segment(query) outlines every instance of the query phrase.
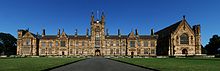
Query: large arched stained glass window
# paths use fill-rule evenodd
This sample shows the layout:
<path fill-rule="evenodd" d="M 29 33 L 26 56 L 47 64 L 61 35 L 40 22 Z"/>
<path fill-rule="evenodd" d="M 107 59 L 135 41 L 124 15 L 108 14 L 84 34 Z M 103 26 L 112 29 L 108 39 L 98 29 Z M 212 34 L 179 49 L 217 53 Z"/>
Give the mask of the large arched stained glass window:
<path fill-rule="evenodd" d="M 187 34 L 185 33 L 181 35 L 180 38 L 180 44 L 189 44 L 189 39 Z"/>

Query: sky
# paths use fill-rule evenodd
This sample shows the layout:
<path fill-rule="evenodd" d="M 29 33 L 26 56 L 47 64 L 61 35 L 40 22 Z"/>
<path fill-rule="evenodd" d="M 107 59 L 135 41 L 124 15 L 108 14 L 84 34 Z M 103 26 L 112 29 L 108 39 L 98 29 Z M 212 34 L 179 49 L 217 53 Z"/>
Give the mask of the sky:
<path fill-rule="evenodd" d="M 63 29 L 68 34 L 74 34 L 75 29 L 77 29 L 79 34 L 86 34 L 86 28 L 90 28 L 91 12 L 95 12 L 96 19 L 100 18 L 101 11 L 102 13 L 103 11 L 106 17 L 106 21 L 105 28 L 109 30 L 109 34 L 117 34 L 117 30 L 120 29 L 122 34 L 128 34 L 133 29 L 138 29 L 139 34 L 143 34 L 143 35 L 147 34 L 149 35 L 152 28 L 156 31 L 158 31 L 175 23 L 181 20 L 184 14 L 188 23 L 192 26 L 197 24 L 201 24 L 201 38 L 203 46 L 204 46 L 208 43 L 210 38 L 215 34 L 220 35 L 219 29 L 220 25 L 220 0 L 0 0 L 0 32 L 9 33 L 13 35 L 13 36 L 17 38 L 17 29 L 29 29 L 31 32 L 36 34 L 37 32 L 40 34 L 42 33 L 42 29 L 46 29 L 46 35 L 57 34 L 58 28 Z"/>

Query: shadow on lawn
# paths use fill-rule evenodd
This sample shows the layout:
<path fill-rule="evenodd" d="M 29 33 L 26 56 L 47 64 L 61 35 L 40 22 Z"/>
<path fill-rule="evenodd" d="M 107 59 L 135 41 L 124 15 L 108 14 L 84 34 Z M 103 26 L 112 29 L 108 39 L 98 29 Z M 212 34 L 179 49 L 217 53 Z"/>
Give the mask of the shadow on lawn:
<path fill-rule="evenodd" d="M 133 64 L 131 63 L 126 62 L 122 61 L 109 58 L 107 58 L 107 59 L 116 61 L 128 64 L 132 65 L 143 68 L 154 71 L 161 71 L 156 69 L 155 69 L 142 66 Z"/>
<path fill-rule="evenodd" d="M 178 59 L 191 60 L 205 60 L 216 61 L 220 61 L 220 59 L 214 58 L 176 58 L 174 59 Z"/>
<path fill-rule="evenodd" d="M 67 65 L 77 62 L 82 61 L 87 59 L 89 58 L 84 58 L 86 59 L 82 59 L 68 63 L 61 65 L 50 68 L 43 70 L 40 71 L 47 71 L 57 68 Z"/>

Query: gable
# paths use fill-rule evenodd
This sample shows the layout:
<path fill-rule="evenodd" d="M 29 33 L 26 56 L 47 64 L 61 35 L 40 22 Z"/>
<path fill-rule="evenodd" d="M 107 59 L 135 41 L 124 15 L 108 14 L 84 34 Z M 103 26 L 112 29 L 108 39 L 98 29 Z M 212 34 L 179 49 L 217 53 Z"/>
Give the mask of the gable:
<path fill-rule="evenodd" d="M 67 34 L 64 32 L 62 32 L 60 38 L 67 38 Z"/>
<path fill-rule="evenodd" d="M 26 34 L 22 37 L 25 38 L 35 38 L 34 35 L 29 32 L 25 33 Z"/>
<path fill-rule="evenodd" d="M 189 24 L 188 24 L 186 20 L 183 20 L 177 28 L 173 33 L 173 34 L 182 33 L 194 34 L 193 30 L 192 29 Z"/>

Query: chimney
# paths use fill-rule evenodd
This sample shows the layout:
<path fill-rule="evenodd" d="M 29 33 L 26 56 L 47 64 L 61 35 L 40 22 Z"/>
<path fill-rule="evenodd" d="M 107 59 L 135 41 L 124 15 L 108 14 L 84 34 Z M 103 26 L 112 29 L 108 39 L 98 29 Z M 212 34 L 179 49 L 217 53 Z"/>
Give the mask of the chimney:
<path fill-rule="evenodd" d="M 108 29 L 106 29 L 106 35 L 109 36 Z"/>
<path fill-rule="evenodd" d="M 42 36 L 43 38 L 45 35 L 45 29 L 43 29 Z"/>
<path fill-rule="evenodd" d="M 101 17 L 101 22 L 104 23 L 105 22 L 105 18 L 104 13 L 103 11 Z"/>
<path fill-rule="evenodd" d="M 151 34 L 153 37 L 154 33 L 154 29 L 151 29 Z"/>
<path fill-rule="evenodd" d="M 94 20 L 94 13 L 92 11 L 91 20 L 91 26 L 93 24 Z"/>
<path fill-rule="evenodd" d="M 87 27 L 86 32 L 86 37 L 88 37 L 89 33 L 89 29 Z"/>
<path fill-rule="evenodd" d="M 58 29 L 57 37 L 60 37 L 60 29 Z"/>
<path fill-rule="evenodd" d="M 135 29 L 135 35 L 138 35 L 138 31 L 139 30 Z"/>
<path fill-rule="evenodd" d="M 37 31 L 37 35 L 36 33 L 37 37 L 37 39 L 39 35 Z"/>
<path fill-rule="evenodd" d="M 120 29 L 118 29 L 118 36 L 121 37 Z"/>
<path fill-rule="evenodd" d="M 77 29 L 75 29 L 75 38 L 77 35 Z"/>

